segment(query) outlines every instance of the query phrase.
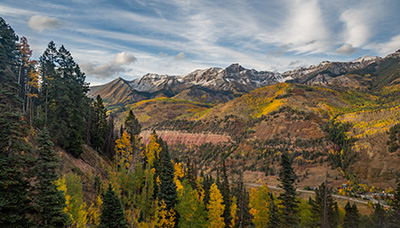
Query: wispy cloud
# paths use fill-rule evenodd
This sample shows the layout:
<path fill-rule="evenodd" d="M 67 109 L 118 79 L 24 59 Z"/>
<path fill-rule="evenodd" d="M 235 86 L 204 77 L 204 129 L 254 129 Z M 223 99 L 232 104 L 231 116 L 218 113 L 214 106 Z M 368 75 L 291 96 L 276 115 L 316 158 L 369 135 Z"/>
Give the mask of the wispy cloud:
<path fill-rule="evenodd" d="M 377 49 L 381 55 L 386 55 L 390 53 L 395 51 L 400 50 L 400 33 L 399 35 L 392 37 L 389 41 L 385 42 L 376 43 L 372 43 L 366 46 L 366 48 L 375 49 Z"/>
<path fill-rule="evenodd" d="M 95 1 L 73 1 L 62 3 L 53 3 L 46 0 L 27 1 L 3 0 L 0 4 L 0 14 L 10 18 L 9 22 L 21 36 L 27 36 L 35 53 L 42 53 L 50 39 L 67 46 L 74 57 L 86 71 L 89 80 L 104 81 L 116 75 L 131 79 L 149 72 L 164 74 L 177 74 L 188 73 L 194 69 L 215 66 L 224 67 L 236 61 L 246 67 L 261 70 L 274 70 L 283 71 L 300 66 L 316 64 L 323 60 L 337 61 L 347 61 L 362 55 L 386 54 L 398 49 L 400 29 L 396 9 L 400 6 L 398 0 L 367 0 L 363 1 L 341 0 L 334 1 L 314 0 L 276 0 L 262 1 L 226 0 L 219 1 L 207 0 L 198 1 L 182 0 L 163 1 L 159 0 L 141 0 L 127 1 L 117 0 L 105 4 L 94 4 Z M 56 30 L 62 28 L 62 33 Z"/>

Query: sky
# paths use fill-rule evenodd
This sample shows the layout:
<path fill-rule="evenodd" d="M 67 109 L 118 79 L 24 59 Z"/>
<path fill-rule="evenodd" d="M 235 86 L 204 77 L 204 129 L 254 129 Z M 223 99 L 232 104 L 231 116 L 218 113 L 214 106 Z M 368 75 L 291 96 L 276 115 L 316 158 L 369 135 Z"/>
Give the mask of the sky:
<path fill-rule="evenodd" d="M 37 0 L 33 1 L 19 0 L 0 0 L 0 14 L 15 31 L 17 36 L 26 36 L 33 52 L 33 58 L 38 59 L 52 39 L 58 47 L 64 45 L 72 54 L 75 60 L 86 74 L 86 81 L 93 85 L 104 84 L 118 77 L 131 80 L 148 73 L 175 75 L 187 74 L 197 69 L 205 69 L 211 67 L 226 67 L 233 63 L 238 63 L 249 69 L 264 70 L 281 72 L 317 64 L 323 61 L 350 61 L 362 56 L 385 56 L 400 49 L 400 0 L 394 0 L 108 0 Z"/>

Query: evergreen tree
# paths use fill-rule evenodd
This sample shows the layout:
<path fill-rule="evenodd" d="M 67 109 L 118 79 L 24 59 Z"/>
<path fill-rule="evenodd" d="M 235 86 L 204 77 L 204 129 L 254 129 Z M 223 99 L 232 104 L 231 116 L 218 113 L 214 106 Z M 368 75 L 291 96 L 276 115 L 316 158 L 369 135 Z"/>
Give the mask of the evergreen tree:
<path fill-rule="evenodd" d="M 343 222 L 343 228 L 355 228 L 359 227 L 360 221 L 360 217 L 357 206 L 354 203 L 353 206 L 351 206 L 349 201 L 348 201 L 345 207 L 345 216 Z"/>
<path fill-rule="evenodd" d="M 41 72 L 43 81 L 41 90 L 42 106 L 45 111 L 44 123 L 49 129 L 55 142 L 59 145 L 64 148 L 75 157 L 79 157 L 83 151 L 82 146 L 87 135 L 86 126 L 89 108 L 89 99 L 85 96 L 88 90 L 88 86 L 85 82 L 85 74 L 80 70 L 79 65 L 75 63 L 69 51 L 62 46 L 57 50 L 53 41 L 51 41 L 44 53 L 40 58 Z"/>
<path fill-rule="evenodd" d="M 372 223 L 374 228 L 386 228 L 387 226 L 387 213 L 382 206 L 379 203 L 374 205 L 374 211 L 372 215 L 371 214 Z"/>
<path fill-rule="evenodd" d="M 109 129 L 108 128 L 109 126 L 107 120 L 107 110 L 104 106 L 102 98 L 98 95 L 92 105 L 90 134 L 90 142 L 93 148 L 94 148 L 98 150 L 102 149 Z"/>
<path fill-rule="evenodd" d="M 162 147 L 162 150 L 160 154 L 161 163 L 160 161 L 161 171 L 159 177 L 160 181 L 159 190 L 157 197 L 159 203 L 165 203 L 167 211 L 175 210 L 174 208 L 177 203 L 177 189 L 176 185 L 174 181 L 174 166 L 171 160 L 167 145 L 163 143 L 159 143 Z M 178 224 L 178 219 L 180 215 L 176 214 L 175 224 Z"/>
<path fill-rule="evenodd" d="M 122 206 L 117 194 L 112 188 L 111 184 L 109 184 L 109 186 L 106 192 L 103 196 L 103 200 L 102 211 L 101 211 L 99 228 L 120 228 L 127 227 L 127 224 Z"/>
<path fill-rule="evenodd" d="M 279 227 L 280 222 L 279 213 L 277 206 L 274 201 L 275 200 L 274 197 L 273 193 L 270 193 L 270 197 L 271 201 L 270 206 L 270 215 L 268 227 L 271 228 L 279 228 L 280 226 Z"/>
<path fill-rule="evenodd" d="M 139 135 L 141 131 L 141 126 L 138 121 L 136 117 L 132 111 L 133 110 L 130 110 L 124 124 L 125 124 L 125 129 L 131 137 L 133 139 L 134 137 Z"/>
<path fill-rule="evenodd" d="M 196 189 L 197 188 L 197 184 L 196 182 L 197 178 L 196 171 L 194 165 L 191 161 L 189 157 L 187 157 L 187 172 L 185 173 L 185 177 L 188 181 L 192 188 L 192 189 Z"/>
<path fill-rule="evenodd" d="M 105 137 L 105 141 L 103 147 L 103 151 L 106 156 L 111 159 L 113 159 L 115 155 L 115 142 L 117 138 L 117 135 L 114 128 L 114 115 L 112 114 L 110 114 L 108 121 L 108 130 Z"/>
<path fill-rule="evenodd" d="M 287 153 L 282 153 L 281 160 L 281 169 L 279 175 L 280 185 L 278 186 L 284 190 L 284 192 L 280 194 L 278 198 L 280 201 L 279 203 L 282 209 L 280 217 L 281 225 L 285 227 L 295 227 L 299 223 L 298 208 L 298 201 L 296 198 L 296 188 L 294 185 L 296 178 L 296 176 L 293 170 L 291 161 L 289 158 Z"/>
<path fill-rule="evenodd" d="M 205 177 L 202 183 L 202 187 L 204 190 L 204 204 L 207 205 L 208 205 L 210 197 L 210 193 L 209 192 L 211 185 L 215 182 L 211 175 L 209 175 Z"/>
<path fill-rule="evenodd" d="M 22 102 L 19 96 L 21 90 L 16 75 L 16 71 L 18 50 L 16 42 L 18 38 L 15 34 L 13 29 L 8 25 L 4 19 L 0 17 L 0 107 L 0 227 L 30 227 L 28 216 L 30 209 L 30 201 L 28 195 L 30 187 L 23 170 L 23 164 L 26 156 L 21 156 L 23 151 L 27 152 L 27 148 L 22 138 L 22 127 L 21 114 Z"/>
<path fill-rule="evenodd" d="M 222 181 L 220 184 L 219 188 L 221 189 L 221 193 L 223 197 L 223 200 L 225 207 L 223 215 L 225 224 L 228 228 L 230 226 L 232 218 L 231 215 L 230 211 L 232 203 L 232 199 L 227 173 L 225 162 L 223 159 L 222 164 Z"/>
<path fill-rule="evenodd" d="M 59 178 L 59 177 L 56 171 L 58 166 L 59 159 L 53 149 L 53 144 L 50 140 L 50 137 L 47 129 L 43 129 L 38 139 L 38 157 L 35 169 L 36 178 L 37 182 L 36 186 L 35 205 L 37 213 L 35 216 L 36 222 L 40 227 L 68 227 L 70 222 L 68 215 L 63 211 L 66 206 L 63 192 L 59 191 L 55 183 Z"/>
<path fill-rule="evenodd" d="M 138 121 L 136 117 L 133 113 L 131 109 L 124 123 L 125 125 L 125 131 L 127 131 L 131 138 L 131 143 L 133 151 L 133 157 L 134 161 L 138 161 L 139 157 L 139 146 L 140 148 L 139 141 L 139 135 L 141 131 L 141 126 Z"/>
<path fill-rule="evenodd" d="M 315 191 L 315 200 L 310 199 L 310 204 L 312 207 L 312 211 L 316 227 L 328 228 L 328 227 L 332 228 L 336 228 L 339 223 L 339 215 L 337 203 L 333 199 L 329 189 L 326 185 L 326 182 L 323 182 Z"/>
<path fill-rule="evenodd" d="M 15 34 L 13 29 L 0 17 L 0 83 L 0 148 L 4 154 L 15 154 L 19 149 L 21 133 L 21 123 L 20 119 L 21 115 L 22 100 L 18 96 L 20 92 L 20 87 L 17 82 L 16 70 L 18 49 L 16 42 L 18 38 Z"/>
<path fill-rule="evenodd" d="M 235 222 L 235 226 L 241 228 L 248 227 L 248 226 L 252 225 L 252 217 L 250 213 L 249 202 L 249 195 L 246 190 L 245 187 L 243 180 L 243 175 L 241 171 L 239 174 L 239 178 L 236 183 L 236 185 L 234 191 L 235 196 L 237 200 L 237 221 Z"/>

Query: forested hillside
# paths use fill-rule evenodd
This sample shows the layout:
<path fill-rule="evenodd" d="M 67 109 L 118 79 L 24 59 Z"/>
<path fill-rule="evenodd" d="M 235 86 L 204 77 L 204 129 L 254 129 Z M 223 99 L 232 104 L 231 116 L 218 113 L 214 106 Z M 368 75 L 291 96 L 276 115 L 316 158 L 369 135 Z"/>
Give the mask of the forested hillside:
<path fill-rule="evenodd" d="M 372 81 L 363 91 L 336 90 L 329 84 L 318 86 L 284 83 L 263 87 L 226 102 L 210 103 L 175 98 L 159 97 L 134 103 L 127 106 L 113 106 L 99 96 L 90 99 L 87 95 L 89 89 L 84 73 L 64 45 L 58 46 L 51 40 L 38 61 L 34 60 L 26 37 L 19 38 L 4 19 L 0 18 L 0 227 L 400 227 L 400 211 L 399 132 L 400 124 L 398 90 L 398 56 L 382 60 L 371 70 L 351 72 Z M 205 143 L 187 143 L 185 139 L 173 144 L 159 136 L 158 131 L 165 132 L 163 137 L 168 138 L 167 132 L 204 135 L 211 134 L 222 137 Z M 309 190 L 310 198 L 300 195 L 300 187 Z M 144 140 L 144 131 L 149 137 Z"/>

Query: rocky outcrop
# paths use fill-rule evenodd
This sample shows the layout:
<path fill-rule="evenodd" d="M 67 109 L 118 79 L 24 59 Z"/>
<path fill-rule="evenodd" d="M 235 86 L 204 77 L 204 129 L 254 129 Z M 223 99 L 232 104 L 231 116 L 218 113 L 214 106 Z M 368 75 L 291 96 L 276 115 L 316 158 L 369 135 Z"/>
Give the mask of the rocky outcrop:
<path fill-rule="evenodd" d="M 183 144 L 187 146 L 194 145 L 200 145 L 206 143 L 219 144 L 217 143 L 224 142 L 228 142 L 230 139 L 230 137 L 225 135 L 210 134 L 202 133 L 187 133 L 178 131 L 162 130 L 161 131 L 157 131 L 157 135 L 160 137 L 170 145 Z M 145 144 L 149 143 L 149 138 L 152 132 L 153 131 L 145 131 L 140 134 Z"/>

